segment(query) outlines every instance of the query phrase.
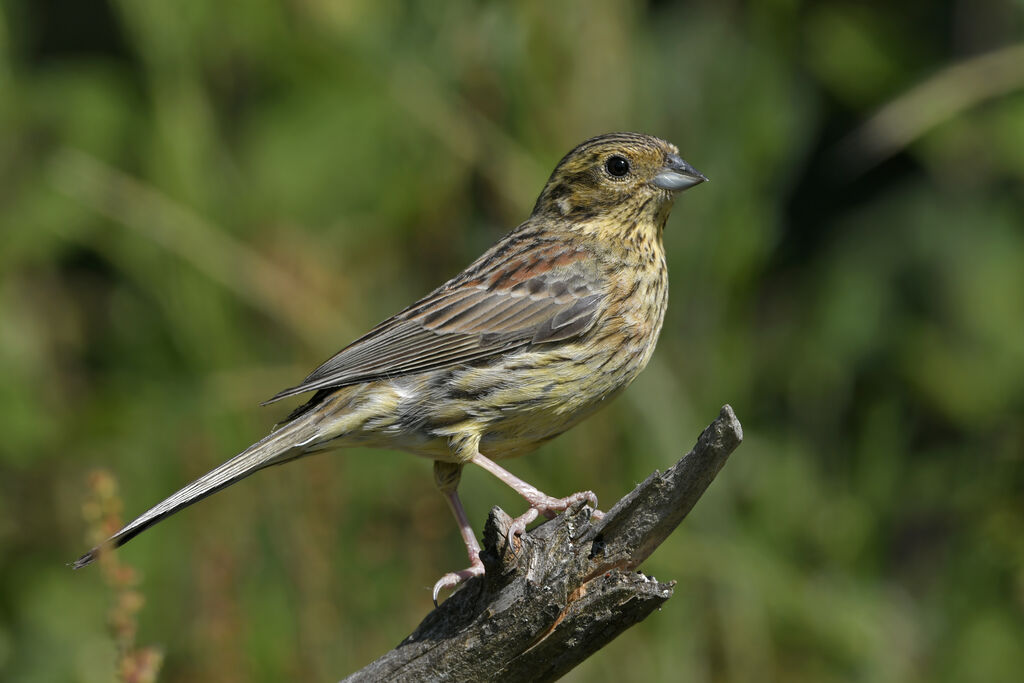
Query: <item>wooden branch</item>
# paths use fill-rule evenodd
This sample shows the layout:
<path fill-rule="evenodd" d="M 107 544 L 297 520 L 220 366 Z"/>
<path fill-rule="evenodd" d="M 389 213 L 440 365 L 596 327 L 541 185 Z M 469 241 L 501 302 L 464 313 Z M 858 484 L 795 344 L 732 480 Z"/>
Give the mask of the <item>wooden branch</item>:
<path fill-rule="evenodd" d="M 674 580 L 664 584 L 633 570 L 664 541 L 686 516 L 742 440 L 742 427 L 728 404 L 704 431 L 691 451 L 663 474 L 656 471 L 598 520 L 591 519 L 591 509 L 581 503 L 520 537 L 507 538 L 511 518 L 498 507 L 492 509 L 485 526 L 482 555 L 487 574 L 468 582 L 422 621 L 415 631 L 390 652 L 344 680 L 349 682 L 447 680 L 555 681 L 634 624 L 640 622 L 673 595 Z"/>

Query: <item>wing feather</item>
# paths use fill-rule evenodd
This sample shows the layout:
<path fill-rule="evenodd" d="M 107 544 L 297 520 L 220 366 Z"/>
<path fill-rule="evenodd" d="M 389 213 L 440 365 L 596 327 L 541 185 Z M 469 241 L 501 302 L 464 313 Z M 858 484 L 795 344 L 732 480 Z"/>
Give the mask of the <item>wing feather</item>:
<path fill-rule="evenodd" d="M 587 251 L 554 244 L 534 246 L 498 263 L 488 259 L 502 247 L 501 242 L 466 271 L 394 317 L 388 319 L 329 359 L 298 385 L 278 393 L 266 403 L 302 393 L 448 367 L 483 360 L 521 346 L 565 340 L 583 333 L 592 326 L 605 302 L 606 283 L 595 259 Z"/>

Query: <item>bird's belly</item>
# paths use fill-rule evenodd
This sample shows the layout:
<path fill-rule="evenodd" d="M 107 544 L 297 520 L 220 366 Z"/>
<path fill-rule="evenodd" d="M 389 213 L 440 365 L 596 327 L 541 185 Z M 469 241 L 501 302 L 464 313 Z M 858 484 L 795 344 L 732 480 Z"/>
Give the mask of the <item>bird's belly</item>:
<path fill-rule="evenodd" d="M 453 452 L 452 441 L 469 435 L 480 437 L 479 451 L 493 460 L 521 456 L 572 427 L 602 407 L 630 384 L 645 366 L 653 350 L 656 328 L 646 335 L 618 327 L 594 329 L 593 335 L 574 343 L 530 347 L 478 365 L 456 367 L 355 386 L 339 393 L 336 404 L 324 412 L 335 416 L 326 432 L 332 432 L 317 448 L 360 445 L 401 450 L 432 459 L 457 462 L 466 455 Z"/>
<path fill-rule="evenodd" d="M 449 448 L 449 438 L 469 432 L 480 435 L 480 452 L 493 459 L 509 458 L 528 453 L 544 442 L 564 432 L 606 404 L 633 380 L 646 363 L 650 352 L 631 343 L 598 345 L 579 343 L 547 349 L 539 347 L 506 356 L 486 365 L 449 370 L 427 382 L 420 382 L 416 398 L 408 403 L 406 424 L 413 429 L 404 430 L 402 449 L 437 459 L 455 459 Z"/>

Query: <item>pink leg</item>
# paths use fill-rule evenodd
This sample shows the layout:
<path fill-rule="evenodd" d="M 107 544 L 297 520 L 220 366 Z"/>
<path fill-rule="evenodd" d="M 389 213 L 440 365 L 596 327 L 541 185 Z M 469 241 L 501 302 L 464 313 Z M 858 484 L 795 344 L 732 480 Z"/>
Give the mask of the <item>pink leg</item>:
<path fill-rule="evenodd" d="M 530 506 L 529 510 L 513 522 L 510 530 L 517 535 L 522 533 L 527 525 L 533 521 L 541 514 L 550 519 L 576 502 L 585 501 L 594 509 L 593 514 L 594 519 L 602 519 L 603 513 L 597 509 L 598 501 L 596 495 L 591 491 L 582 491 L 563 498 L 555 498 L 547 495 L 509 472 L 478 452 L 471 461 L 494 475 L 522 496 Z"/>
<path fill-rule="evenodd" d="M 462 465 L 434 461 L 435 481 L 447 501 L 459 527 L 460 532 L 466 547 L 471 566 L 463 570 L 446 574 L 437 581 L 433 588 L 433 600 L 437 607 L 437 597 L 442 590 L 452 588 L 472 577 L 483 575 L 485 570 L 479 556 L 480 548 L 465 511 L 457 494 L 456 490 L 461 474 Z"/>

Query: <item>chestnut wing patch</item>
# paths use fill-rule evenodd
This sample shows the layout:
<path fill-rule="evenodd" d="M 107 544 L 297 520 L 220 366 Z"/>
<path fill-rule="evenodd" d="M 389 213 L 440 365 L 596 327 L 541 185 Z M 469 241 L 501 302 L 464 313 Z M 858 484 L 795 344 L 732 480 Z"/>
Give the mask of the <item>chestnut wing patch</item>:
<path fill-rule="evenodd" d="M 518 255 L 490 268 L 473 267 L 401 313 L 385 321 L 325 362 L 299 385 L 280 392 L 265 403 L 306 392 L 444 368 L 482 360 L 522 346 L 567 340 L 591 328 L 604 302 L 605 287 L 596 265 L 586 252 L 551 246 Z"/>

